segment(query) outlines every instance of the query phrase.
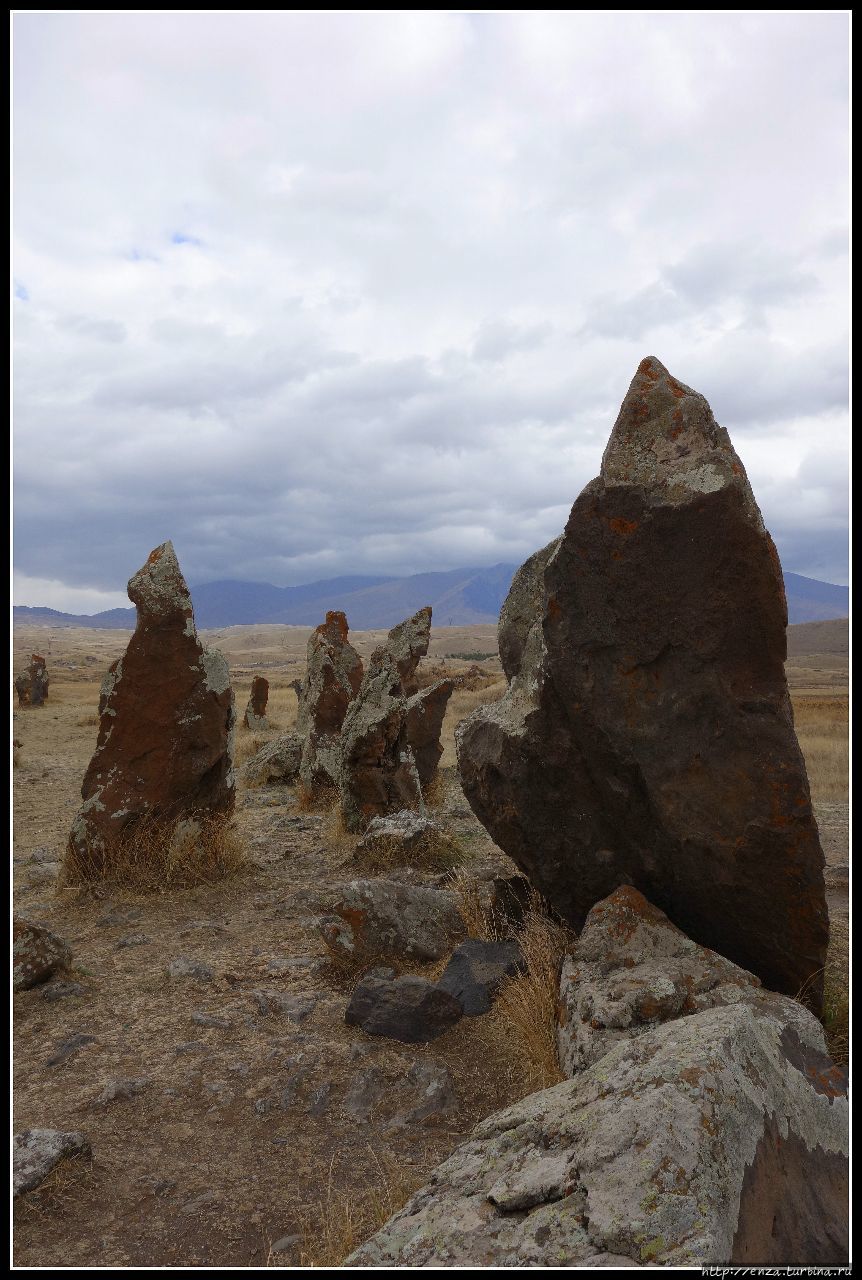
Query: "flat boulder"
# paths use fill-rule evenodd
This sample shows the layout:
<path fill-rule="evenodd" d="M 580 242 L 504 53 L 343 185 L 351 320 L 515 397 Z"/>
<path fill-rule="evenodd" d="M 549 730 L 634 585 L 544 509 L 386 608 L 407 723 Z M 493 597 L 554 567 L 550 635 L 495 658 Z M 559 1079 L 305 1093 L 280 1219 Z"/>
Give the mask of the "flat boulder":
<path fill-rule="evenodd" d="M 152 551 L 144 567 L 128 582 L 128 595 L 137 608 L 137 626 L 124 655 L 113 664 L 102 686 L 97 746 L 82 783 L 83 804 L 73 824 L 67 847 L 66 869 L 72 880 L 98 878 L 106 872 L 127 831 L 142 818 L 156 819 L 170 827 L 185 819 L 232 813 L 235 804 L 234 743 L 234 698 L 227 661 L 219 652 L 202 647 L 196 632 L 191 599 L 170 541 Z"/>
<path fill-rule="evenodd" d="M 28 989 L 47 981 L 60 971 L 67 969 L 71 962 L 71 951 L 68 945 L 46 927 L 19 917 L 13 920 L 13 987 L 17 990 Z"/>
<path fill-rule="evenodd" d="M 357 1025 L 368 1034 L 390 1038 L 409 1043 L 422 1043 L 435 1039 L 458 1021 L 463 1015 L 462 1005 L 452 995 L 419 976 L 407 975 L 394 979 L 366 977 L 355 988 L 345 1015 L 347 1025 Z"/>
<path fill-rule="evenodd" d="M 591 907 L 621 884 L 632 884 L 693 939 L 755 974 L 769 987 L 793 996 L 804 987 L 812 1007 L 820 1009 L 828 933 L 822 854 L 784 672 L 787 614 L 780 562 L 739 458 L 703 396 L 679 382 L 650 357 L 638 367 L 605 450 L 600 473 L 577 498 L 562 537 L 526 562 L 501 613 L 499 646 L 509 684 L 502 700 L 478 710 L 456 729 L 459 769 L 467 800 L 492 837 L 561 916 L 579 929 Z"/>
<path fill-rule="evenodd" d="M 420 960 L 437 959 L 445 955 L 453 938 L 464 933 L 464 925 L 457 908 L 455 895 L 448 891 L 404 884 L 380 879 L 352 881 L 342 888 L 330 915 L 320 921 L 320 931 L 329 949 L 343 959 L 380 955 L 408 956 Z"/>
<path fill-rule="evenodd" d="M 406 860 L 426 842 L 442 836 L 441 828 L 434 820 L 414 811 L 403 810 L 372 819 L 356 848 L 357 856 L 382 851 L 398 858 Z"/>
<path fill-rule="evenodd" d="M 339 783 L 341 751 L 341 731 L 347 709 L 359 690 L 363 676 L 363 664 L 358 654 L 348 641 L 348 625 L 344 612 L 329 611 L 325 620 L 310 636 L 307 648 L 307 667 L 305 679 L 298 694 L 299 702 L 296 730 L 303 742 L 300 776 L 306 788 L 335 787 Z"/>
<path fill-rule="evenodd" d="M 244 727 L 255 730 L 264 730 L 268 728 L 268 721 L 266 715 L 269 687 L 269 683 L 264 677 L 255 676 L 252 681 L 250 695 L 244 716 Z"/>

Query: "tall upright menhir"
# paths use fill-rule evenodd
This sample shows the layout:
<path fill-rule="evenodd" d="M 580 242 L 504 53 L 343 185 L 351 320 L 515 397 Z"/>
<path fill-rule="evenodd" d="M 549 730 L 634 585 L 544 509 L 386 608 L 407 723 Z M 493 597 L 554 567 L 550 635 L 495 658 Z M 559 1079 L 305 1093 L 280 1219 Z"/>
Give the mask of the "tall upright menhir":
<path fill-rule="evenodd" d="M 822 854 L 784 672 L 787 614 L 781 566 L 739 458 L 703 396 L 674 379 L 656 358 L 646 358 L 637 369 L 606 447 L 600 473 L 576 499 L 563 536 L 529 559 L 516 576 L 500 617 L 499 642 L 509 688 L 500 703 L 478 709 L 457 731 L 458 764 L 467 798 L 483 824 L 563 917 L 579 927 L 592 905 L 623 883 L 635 886 L 689 936 L 757 974 L 768 987 L 795 996 L 805 987 L 811 1004 L 820 1009 L 828 932 Z"/>
<path fill-rule="evenodd" d="M 91 879 L 110 873 L 123 845 L 143 820 L 160 823 L 168 832 L 182 821 L 232 814 L 236 798 L 233 766 L 234 700 L 227 662 L 220 652 L 206 649 L 197 637 L 191 599 L 170 541 L 152 551 L 145 565 L 129 580 L 128 595 L 137 608 L 137 626 L 124 655 L 111 666 L 102 685 L 97 746 L 82 783 L 83 804 L 74 821 L 67 846 L 66 873 L 70 879 Z"/>

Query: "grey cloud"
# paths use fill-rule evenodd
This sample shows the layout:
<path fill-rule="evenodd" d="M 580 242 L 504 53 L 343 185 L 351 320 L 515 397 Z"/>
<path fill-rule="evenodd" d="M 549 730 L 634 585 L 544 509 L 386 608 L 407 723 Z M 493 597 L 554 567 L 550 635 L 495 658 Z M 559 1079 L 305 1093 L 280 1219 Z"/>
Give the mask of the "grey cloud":
<path fill-rule="evenodd" d="M 103 342 L 112 343 L 121 343 L 125 341 L 127 336 L 126 326 L 116 321 L 108 320 L 98 320 L 79 315 L 67 315 L 57 319 L 56 324 L 61 329 Z"/>

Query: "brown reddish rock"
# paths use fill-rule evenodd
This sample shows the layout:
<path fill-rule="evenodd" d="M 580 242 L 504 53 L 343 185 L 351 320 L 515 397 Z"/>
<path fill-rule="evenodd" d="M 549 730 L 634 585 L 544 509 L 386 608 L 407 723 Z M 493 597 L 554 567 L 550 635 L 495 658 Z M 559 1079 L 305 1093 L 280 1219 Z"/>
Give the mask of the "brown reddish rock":
<path fill-rule="evenodd" d="M 252 683 L 249 701 L 244 716 L 245 727 L 252 729 L 264 729 L 268 728 L 266 713 L 269 685 L 267 680 L 260 676 L 254 676 Z"/>
<path fill-rule="evenodd" d="M 233 767 L 234 709 L 228 664 L 220 652 L 203 648 L 196 633 L 191 600 L 170 541 L 154 550 L 141 570 L 128 582 L 128 595 L 137 608 L 137 627 L 122 658 L 113 664 L 103 683 L 97 746 L 82 785 L 83 806 L 74 821 L 67 849 L 67 870 L 73 878 L 94 878 L 104 873 L 127 828 L 146 815 L 172 824 L 184 819 L 234 811 L 235 783 Z"/>
<path fill-rule="evenodd" d="M 426 787 L 435 776 L 443 749 L 440 743 L 440 736 L 448 702 L 456 683 L 447 678 L 421 690 L 408 699 L 406 709 L 407 738 L 413 753 L 422 787 Z"/>
<path fill-rule="evenodd" d="M 703 397 L 674 379 L 658 361 L 648 357 L 638 367 L 604 454 L 600 475 L 578 497 L 561 540 L 539 556 L 540 606 L 525 638 L 522 611 L 504 606 L 500 650 L 506 657 L 509 688 L 501 702 L 478 709 L 455 733 L 464 792 L 482 823 L 562 916 L 579 928 L 591 906 L 623 882 L 637 887 L 689 936 L 755 973 L 771 988 L 793 995 L 805 986 L 812 1007 L 820 1009 L 828 930 L 821 849 L 784 674 L 787 613 L 780 563 L 739 459 Z M 524 594 L 536 600 L 536 587 L 522 570 Z M 510 612 L 518 619 L 512 636 L 505 622 Z"/>
<path fill-rule="evenodd" d="M 348 641 L 348 625 L 344 612 L 329 611 L 325 620 L 312 634 L 308 642 L 306 675 L 298 695 L 300 699 L 295 732 L 304 739 L 300 773 L 301 782 L 309 789 L 337 786 L 340 772 L 341 732 L 347 708 L 358 692 L 363 678 L 363 665 L 358 654 Z"/>

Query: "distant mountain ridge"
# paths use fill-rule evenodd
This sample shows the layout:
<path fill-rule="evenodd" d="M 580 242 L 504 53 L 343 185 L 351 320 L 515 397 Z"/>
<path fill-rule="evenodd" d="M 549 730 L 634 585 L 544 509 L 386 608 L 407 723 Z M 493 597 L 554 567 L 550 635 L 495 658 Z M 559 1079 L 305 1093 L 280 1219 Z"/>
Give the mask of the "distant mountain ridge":
<path fill-rule="evenodd" d="M 191 587 L 196 623 L 202 629 L 269 623 L 315 626 L 322 621 L 328 609 L 344 611 L 353 630 L 388 629 L 430 603 L 436 626 L 459 626 L 496 621 L 518 565 L 501 563 L 485 569 L 469 568 L 399 577 L 345 576 L 282 589 L 269 584 L 225 580 Z M 787 572 L 784 576 L 790 624 L 847 617 L 849 613 L 849 589 Z M 13 606 L 13 621 L 57 627 L 134 629 L 136 609 L 114 609 L 91 615 L 73 615 L 47 608 Z"/>

